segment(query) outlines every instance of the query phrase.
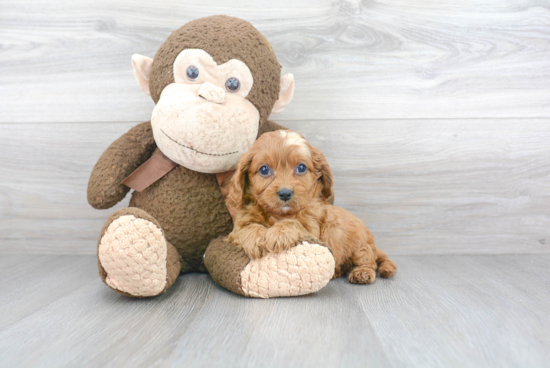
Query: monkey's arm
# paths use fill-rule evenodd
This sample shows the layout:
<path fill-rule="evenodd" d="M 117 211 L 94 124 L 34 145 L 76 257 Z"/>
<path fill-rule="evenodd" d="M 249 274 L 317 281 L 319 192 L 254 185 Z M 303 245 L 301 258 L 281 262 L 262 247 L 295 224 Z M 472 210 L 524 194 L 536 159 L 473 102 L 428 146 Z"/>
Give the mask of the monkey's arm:
<path fill-rule="evenodd" d="M 130 188 L 120 183 L 150 157 L 156 147 L 150 122 L 144 122 L 134 127 L 111 144 L 100 157 L 95 166 L 91 174 L 88 185 L 87 195 L 88 201 L 93 208 L 100 209 L 106 209 L 113 206 L 124 198 L 130 189 Z"/>
<path fill-rule="evenodd" d="M 221 237 L 211 241 L 204 256 L 204 264 L 214 281 L 226 289 L 238 294 L 249 297 L 266 298 L 303 295 L 316 292 L 326 286 L 334 274 L 335 266 L 334 258 L 330 250 L 322 243 L 311 237 L 301 238 L 295 246 L 280 253 L 270 253 L 261 258 L 250 259 L 243 250 L 228 242 Z"/>

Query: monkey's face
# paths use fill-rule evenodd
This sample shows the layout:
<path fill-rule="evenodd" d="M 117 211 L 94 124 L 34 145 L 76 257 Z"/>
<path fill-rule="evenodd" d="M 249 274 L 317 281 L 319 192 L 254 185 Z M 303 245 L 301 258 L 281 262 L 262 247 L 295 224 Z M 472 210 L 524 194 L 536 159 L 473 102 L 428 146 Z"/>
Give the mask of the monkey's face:
<path fill-rule="evenodd" d="M 205 173 L 218 173 L 234 169 L 242 155 L 251 147 L 257 136 L 261 124 L 265 124 L 270 113 L 281 112 L 291 100 L 294 92 L 294 78 L 292 74 L 280 75 L 281 67 L 273 50 L 263 35 L 249 23 L 237 18 L 220 15 L 201 18 L 188 23 L 172 33 L 159 49 L 154 59 L 136 54 L 132 56 L 134 75 L 141 89 L 156 102 L 151 121 L 155 140 L 162 152 L 176 163 L 193 170 Z"/>
<path fill-rule="evenodd" d="M 155 140 L 160 150 L 173 161 L 192 170 L 208 173 L 217 173 L 235 169 L 240 158 L 253 145 L 258 133 L 260 115 L 256 107 L 246 98 L 254 83 L 252 75 L 247 65 L 235 58 L 219 66 L 208 53 L 199 49 L 186 49 L 177 56 L 173 66 L 174 82 L 165 87 L 153 112 L 151 122 Z"/>

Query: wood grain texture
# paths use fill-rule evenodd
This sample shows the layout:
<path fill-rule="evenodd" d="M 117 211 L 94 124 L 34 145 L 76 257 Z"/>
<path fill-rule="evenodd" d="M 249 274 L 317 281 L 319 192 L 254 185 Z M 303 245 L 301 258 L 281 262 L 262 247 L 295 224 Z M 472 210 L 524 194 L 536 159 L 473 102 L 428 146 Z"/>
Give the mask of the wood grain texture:
<path fill-rule="evenodd" d="M 98 278 L 97 265 L 90 257 L 74 256 L 3 255 L 0 264 L 0 330 L 38 311 L 42 308 L 72 292 L 89 282 Z"/>
<path fill-rule="evenodd" d="M 228 292 L 215 285 L 207 275 L 196 274 L 182 275 L 168 293 L 153 299 L 130 299 L 112 292 L 97 278 L 11 325 L 0 328 L 0 367 L 29 366 L 130 367 L 142 366 L 153 367 L 178 366 L 201 367 L 225 366 L 230 367 L 366 367 L 440 367 L 457 366 L 480 367 L 545 367 L 550 358 L 550 280 L 547 273 L 550 255 L 494 255 L 488 256 L 454 255 L 393 257 L 399 266 L 397 276 L 387 280 L 379 279 L 372 285 L 351 285 L 343 278 L 334 281 L 316 294 L 304 297 L 263 300 L 248 299 Z M 77 258 L 95 265 L 94 256 L 78 256 L 66 259 L 69 264 Z M 89 269 L 81 268 L 79 279 L 85 279 L 92 275 Z M 50 272 L 45 262 L 35 270 Z M 64 276 L 64 269 L 58 269 L 58 279 Z M 1 284 L 0 296 L 7 285 Z M 14 296 L 14 303 L 20 300 L 21 296 Z"/>
<path fill-rule="evenodd" d="M 536 0 L 506 1 L 362 1 L 356 0 L 256 1 L 252 4 L 244 0 L 188 2 L 172 0 L 160 2 L 119 0 L 43 1 L 2 0 L 0 17 L 0 122 L 82 122 L 143 121 L 149 119 L 153 105 L 151 99 L 141 93 L 133 79 L 129 58 L 136 52 L 152 57 L 170 32 L 192 19 L 215 14 L 234 15 L 250 21 L 271 41 L 284 71 L 295 73 L 297 85 L 294 101 L 278 120 L 393 118 L 417 118 L 550 117 L 550 5 Z"/>
<path fill-rule="evenodd" d="M 291 122 L 285 124 L 290 128 L 301 132 L 325 153 L 335 176 L 336 204 L 348 209 L 362 219 L 375 235 L 377 243 L 391 253 L 515 253 L 550 252 L 550 120 L 486 119 L 458 119 L 454 120 L 379 120 Z"/>
<path fill-rule="evenodd" d="M 375 234 L 378 244 L 392 254 L 491 253 L 549 253 L 550 236 L 550 119 L 489 119 L 479 120 L 452 120 L 426 120 L 289 121 L 284 123 L 290 128 L 299 132 L 324 151 L 335 174 L 336 204 L 350 210 L 361 218 Z M 135 123 L 83 123 L 79 124 L 2 124 L 0 132 L 0 196 L 0 253 L 17 253 L 95 254 L 97 238 L 104 222 L 113 209 L 103 211 L 91 209 L 86 200 L 87 182 L 93 166 L 104 149 L 119 136 L 132 127 Z M 127 205 L 127 199 L 116 208 Z"/>
<path fill-rule="evenodd" d="M 87 202 L 87 183 L 93 167 L 101 154 L 114 140 L 136 124 L 51 124 L 47 125 L 35 124 L 6 124 L 1 126 L 0 139 L 3 143 L 0 147 L 0 236 L 0 249 L 14 253 L 77 253 L 91 254 L 95 252 L 100 231 L 106 219 L 113 210 L 95 210 Z M 128 197 L 115 208 L 127 207 L 129 201 Z"/>

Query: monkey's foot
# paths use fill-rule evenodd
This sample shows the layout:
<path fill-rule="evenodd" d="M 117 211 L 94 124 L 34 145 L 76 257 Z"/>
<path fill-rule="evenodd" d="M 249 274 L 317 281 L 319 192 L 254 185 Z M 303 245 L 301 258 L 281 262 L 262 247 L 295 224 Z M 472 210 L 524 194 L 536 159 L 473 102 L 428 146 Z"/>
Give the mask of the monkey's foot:
<path fill-rule="evenodd" d="M 258 259 L 250 260 L 242 250 L 238 250 L 235 246 L 220 239 L 212 241 L 205 255 L 205 264 L 209 272 L 217 283 L 231 291 L 249 297 L 266 298 L 303 295 L 313 293 L 318 291 L 328 284 L 334 274 L 335 266 L 334 258 L 328 248 L 320 244 L 314 239 L 303 239 L 294 247 L 279 253 L 272 253 Z"/>
<path fill-rule="evenodd" d="M 104 226 L 98 245 L 98 264 L 103 281 L 114 290 L 125 295 L 135 297 L 146 297 L 155 296 L 164 292 L 171 286 L 178 274 L 181 266 L 178 253 L 166 240 L 162 230 L 156 221 L 144 211 L 134 208 L 130 208 L 116 211 Z"/>

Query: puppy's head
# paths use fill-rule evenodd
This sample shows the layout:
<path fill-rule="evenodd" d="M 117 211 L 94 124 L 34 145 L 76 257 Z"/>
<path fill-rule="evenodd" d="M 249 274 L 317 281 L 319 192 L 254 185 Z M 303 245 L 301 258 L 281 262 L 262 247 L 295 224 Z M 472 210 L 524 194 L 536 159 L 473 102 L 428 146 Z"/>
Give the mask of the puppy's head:
<path fill-rule="evenodd" d="M 333 195 L 332 184 L 332 173 L 326 160 L 321 151 L 309 144 L 299 133 L 283 130 L 263 134 L 240 160 L 236 172 L 233 177 L 230 188 L 229 200 L 233 206 L 240 208 L 249 201 L 254 201 L 268 213 L 281 216 L 291 215 L 306 207 L 313 200 L 318 199 L 327 200 Z"/>

